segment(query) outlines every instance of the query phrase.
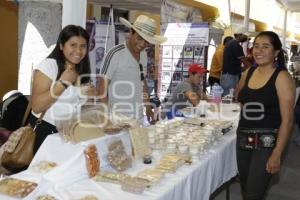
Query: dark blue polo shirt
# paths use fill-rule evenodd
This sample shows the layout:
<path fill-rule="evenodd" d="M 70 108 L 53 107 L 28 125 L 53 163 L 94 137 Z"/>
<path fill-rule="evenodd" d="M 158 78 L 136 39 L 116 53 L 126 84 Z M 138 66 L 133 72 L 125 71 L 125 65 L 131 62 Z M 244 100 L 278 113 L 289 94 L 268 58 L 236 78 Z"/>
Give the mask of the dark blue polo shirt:
<path fill-rule="evenodd" d="M 223 65 L 222 72 L 223 74 L 228 73 L 234 75 L 240 75 L 241 73 L 241 62 L 240 58 L 245 56 L 244 55 L 243 49 L 242 47 L 237 40 L 230 40 L 226 45 L 224 49 L 223 60 Z"/>

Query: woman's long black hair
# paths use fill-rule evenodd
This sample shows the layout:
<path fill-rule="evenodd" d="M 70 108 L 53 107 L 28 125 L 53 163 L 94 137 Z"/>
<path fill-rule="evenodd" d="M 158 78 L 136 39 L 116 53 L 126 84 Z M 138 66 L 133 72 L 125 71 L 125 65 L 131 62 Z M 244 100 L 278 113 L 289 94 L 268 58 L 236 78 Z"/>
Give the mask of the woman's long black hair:
<path fill-rule="evenodd" d="M 73 25 L 69 25 L 65 27 L 64 27 L 60 33 L 55 47 L 48 57 L 48 58 L 52 58 L 56 60 L 58 67 L 58 72 L 56 80 L 57 79 L 58 80 L 65 69 L 65 64 L 66 60 L 62 50 L 60 49 L 60 45 L 64 46 L 64 45 L 70 38 L 74 36 L 78 36 L 83 37 L 86 41 L 88 46 L 87 47 L 87 52 L 84 58 L 78 64 L 77 63 L 75 68 L 78 75 L 86 75 L 82 78 L 81 79 L 81 83 L 86 83 L 90 81 L 90 74 L 91 72 L 90 67 L 90 63 L 88 54 L 89 44 L 88 45 L 89 39 L 89 35 L 86 30 L 79 26 Z"/>
<path fill-rule="evenodd" d="M 276 67 L 285 69 L 285 70 L 287 69 L 286 64 L 285 56 L 284 54 L 284 50 L 282 48 L 282 44 L 280 40 L 278 35 L 275 32 L 271 31 L 265 31 L 261 32 L 256 36 L 254 40 L 254 45 L 257 38 L 260 37 L 264 36 L 269 38 L 270 42 L 275 50 L 279 50 L 279 54 L 278 54 L 276 62 L 277 62 Z"/>

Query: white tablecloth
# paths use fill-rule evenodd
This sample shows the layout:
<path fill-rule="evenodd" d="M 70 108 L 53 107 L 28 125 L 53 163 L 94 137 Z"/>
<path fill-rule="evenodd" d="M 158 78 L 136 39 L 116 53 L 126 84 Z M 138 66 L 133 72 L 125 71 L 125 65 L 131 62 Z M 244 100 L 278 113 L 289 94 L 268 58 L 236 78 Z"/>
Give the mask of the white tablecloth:
<path fill-rule="evenodd" d="M 14 175 L 14 177 L 39 183 L 38 187 L 29 195 L 24 200 L 34 200 L 38 195 L 45 194 L 50 194 L 61 200 L 68 200 L 79 199 L 87 195 L 93 195 L 102 200 L 141 200 L 139 199 L 152 200 L 208 200 L 210 195 L 221 185 L 229 180 L 237 174 L 235 147 L 235 128 L 228 133 L 220 138 L 209 150 L 209 152 L 191 165 L 186 165 L 180 168 L 173 174 L 168 174 L 156 185 L 146 190 L 143 194 L 139 195 L 126 192 L 121 190 L 120 185 L 101 182 L 96 182 L 88 178 L 83 151 L 88 144 L 96 144 L 99 153 L 101 157 L 101 166 L 106 165 L 104 156 L 106 156 L 107 146 L 105 145 L 116 137 L 120 137 L 124 143 L 130 145 L 130 140 L 127 134 L 123 133 L 113 136 L 96 139 L 77 144 L 67 143 L 62 140 L 57 134 L 49 136 L 42 145 L 31 164 L 32 166 L 43 160 L 56 162 L 59 165 L 51 171 L 45 174 L 41 174 L 29 169 L 21 173 Z M 160 155 L 155 155 L 152 165 L 147 165 L 138 160 L 134 162 L 133 167 L 125 172 L 134 175 L 145 168 L 154 166 Z M 6 200 L 15 199 L 0 194 L 0 200 Z M 130 148 L 125 150 L 130 153 Z"/>

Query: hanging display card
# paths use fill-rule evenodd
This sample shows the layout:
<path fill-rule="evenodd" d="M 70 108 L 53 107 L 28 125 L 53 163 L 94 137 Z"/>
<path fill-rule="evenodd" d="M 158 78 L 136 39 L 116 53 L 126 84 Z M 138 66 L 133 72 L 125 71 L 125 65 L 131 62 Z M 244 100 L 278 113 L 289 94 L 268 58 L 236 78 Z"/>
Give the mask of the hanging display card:
<path fill-rule="evenodd" d="M 191 63 L 195 63 L 199 64 L 204 67 L 206 67 L 207 60 L 205 50 L 206 52 L 209 42 L 209 27 L 207 23 L 201 23 L 197 24 L 189 23 L 168 23 L 162 25 L 162 34 L 169 39 L 161 45 L 160 56 L 160 60 L 158 86 L 158 92 L 161 99 L 162 99 L 171 93 L 171 91 L 175 88 L 177 84 L 188 78 L 188 67 Z"/>

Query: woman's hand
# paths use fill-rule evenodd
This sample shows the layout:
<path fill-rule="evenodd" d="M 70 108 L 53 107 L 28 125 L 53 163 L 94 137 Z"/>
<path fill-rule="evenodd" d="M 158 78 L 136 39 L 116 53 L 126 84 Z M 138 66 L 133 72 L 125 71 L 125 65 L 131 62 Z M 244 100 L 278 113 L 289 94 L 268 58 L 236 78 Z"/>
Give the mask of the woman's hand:
<path fill-rule="evenodd" d="M 266 169 L 267 172 L 271 174 L 274 174 L 279 172 L 280 171 L 281 163 L 281 156 L 277 153 L 273 151 L 273 152 L 269 158 L 267 162 Z"/>

